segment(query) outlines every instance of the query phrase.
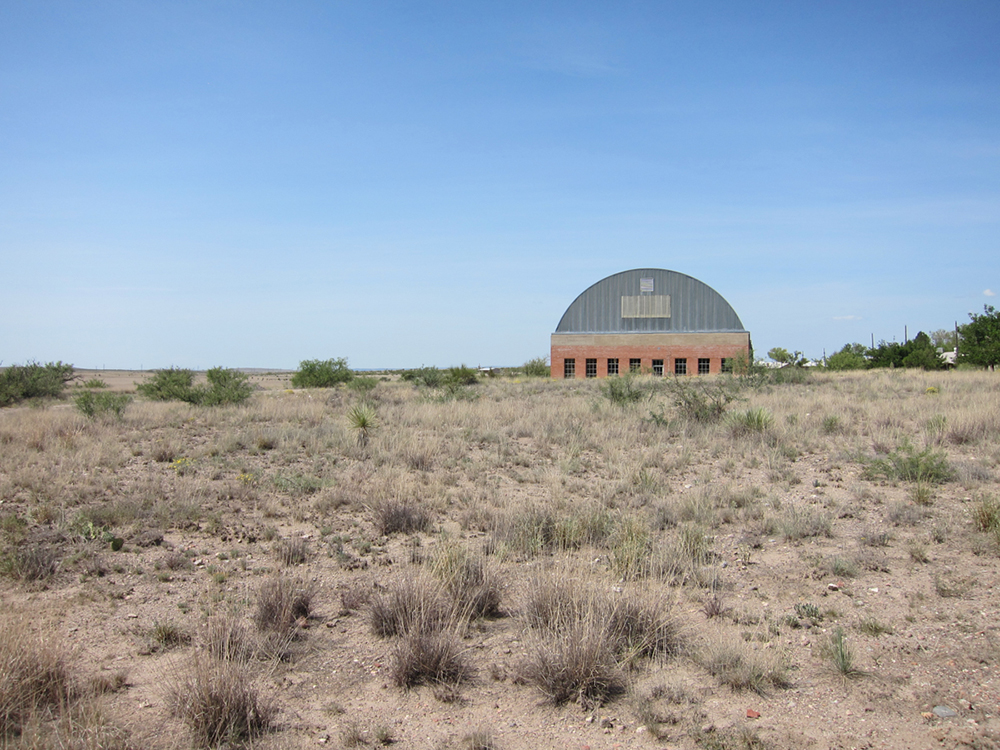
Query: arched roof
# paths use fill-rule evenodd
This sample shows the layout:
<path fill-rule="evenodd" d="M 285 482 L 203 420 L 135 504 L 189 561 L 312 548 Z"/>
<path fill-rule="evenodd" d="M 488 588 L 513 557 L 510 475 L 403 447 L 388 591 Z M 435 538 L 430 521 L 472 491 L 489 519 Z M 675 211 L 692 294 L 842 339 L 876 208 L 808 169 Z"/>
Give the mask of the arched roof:
<path fill-rule="evenodd" d="M 741 321 L 729 303 L 715 290 L 693 277 L 670 270 L 645 268 L 619 272 L 599 281 L 580 294 L 567 309 L 556 328 L 556 333 L 700 332 L 746 332 Z"/>

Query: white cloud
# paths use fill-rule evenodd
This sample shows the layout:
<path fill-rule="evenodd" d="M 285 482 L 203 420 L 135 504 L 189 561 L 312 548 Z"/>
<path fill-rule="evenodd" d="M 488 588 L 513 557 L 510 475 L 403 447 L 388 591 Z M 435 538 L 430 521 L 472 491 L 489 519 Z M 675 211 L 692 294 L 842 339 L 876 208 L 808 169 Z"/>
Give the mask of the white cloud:
<path fill-rule="evenodd" d="M 853 315 L 846 315 L 842 316 L 834 316 L 832 320 L 843 321 L 849 321 L 862 320 L 861 316 Z"/>
<path fill-rule="evenodd" d="M 996 296 L 996 293 L 990 289 L 985 289 L 983 293 L 985 296 L 990 297 Z"/>

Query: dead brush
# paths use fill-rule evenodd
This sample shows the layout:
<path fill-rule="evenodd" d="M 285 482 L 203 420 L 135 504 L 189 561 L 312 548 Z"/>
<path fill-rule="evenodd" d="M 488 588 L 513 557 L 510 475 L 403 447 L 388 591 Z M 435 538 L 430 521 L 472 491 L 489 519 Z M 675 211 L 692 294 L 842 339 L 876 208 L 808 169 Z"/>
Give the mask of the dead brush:
<path fill-rule="evenodd" d="M 253 619 L 259 631 L 270 631 L 288 634 L 295 632 L 297 625 L 310 617 L 315 586 L 303 579 L 277 575 L 262 582 L 257 592 L 256 603 Z"/>
<path fill-rule="evenodd" d="M 453 598 L 457 610 L 467 618 L 496 617 L 501 614 L 500 605 L 502 597 L 503 582 L 496 568 L 481 557 L 470 556 L 464 547 L 456 543 L 446 543 L 439 546 L 431 565 L 431 571 L 442 583 L 445 589 Z"/>
<path fill-rule="evenodd" d="M 666 657 L 680 653 L 684 649 L 685 641 L 671 604 L 664 598 L 645 591 L 617 593 L 602 591 L 576 583 L 573 579 L 550 576 L 535 580 L 521 610 L 528 631 L 529 653 L 518 669 L 518 678 L 537 687 L 553 702 L 577 701 L 586 706 L 600 705 L 624 689 L 627 669 L 636 668 L 641 659 Z"/>
<path fill-rule="evenodd" d="M 398 582 L 389 589 L 372 597 L 369 606 L 369 624 L 373 633 L 382 637 L 390 637 L 417 631 L 432 631 L 440 629 L 453 615 L 454 608 L 450 603 L 439 585 L 421 576 L 410 576 Z"/>
<path fill-rule="evenodd" d="M 434 631 L 418 628 L 404 634 L 392 650 L 392 679 L 397 686 L 407 688 L 420 684 L 455 685 L 468 681 L 476 674 L 468 658 L 468 648 L 462 644 L 462 624 L 453 621 L 445 627 Z"/>
<path fill-rule="evenodd" d="M 258 650 L 253 634 L 243 620 L 231 614 L 213 616 L 207 622 L 202 641 L 203 648 L 214 658 L 223 661 L 246 662 L 253 658 L 257 654 Z"/>
<path fill-rule="evenodd" d="M 431 524 L 431 517 L 427 510 L 418 506 L 414 503 L 393 499 L 381 499 L 370 507 L 373 518 L 373 522 L 380 535 L 387 536 L 396 533 L 410 534 L 427 530 Z"/>
<path fill-rule="evenodd" d="M 0 624 L 0 739 L 6 747 L 7 738 L 20 734 L 25 726 L 51 711 L 57 711 L 69 705 L 78 692 L 73 679 L 66 654 L 59 648 L 44 642 L 30 631 L 29 625 L 24 620 L 8 620 Z"/>
<path fill-rule="evenodd" d="M 274 552 L 277 557 L 284 565 L 289 566 L 302 565 L 308 560 L 309 554 L 309 549 L 307 541 L 303 538 L 299 537 L 293 537 L 291 538 L 278 540 L 274 546 Z"/>
<path fill-rule="evenodd" d="M 190 730 L 197 747 L 212 747 L 236 745 L 252 741 L 270 729 L 276 712 L 275 704 L 265 693 L 246 661 L 217 659 L 201 654 L 193 660 L 186 674 L 180 677 L 170 691 L 169 700 L 173 715 L 183 720 Z"/>
<path fill-rule="evenodd" d="M 703 667 L 724 684 L 736 691 L 750 690 L 764 696 L 771 688 L 784 688 L 790 685 L 785 665 L 772 651 L 765 652 L 744 641 L 727 638 L 715 638 L 705 644 L 698 658 Z"/>

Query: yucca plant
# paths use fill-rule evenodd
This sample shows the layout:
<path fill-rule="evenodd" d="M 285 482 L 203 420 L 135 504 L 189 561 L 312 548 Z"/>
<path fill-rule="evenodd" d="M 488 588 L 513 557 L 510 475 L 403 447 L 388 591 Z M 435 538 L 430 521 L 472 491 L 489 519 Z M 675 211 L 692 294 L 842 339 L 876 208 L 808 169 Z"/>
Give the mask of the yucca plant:
<path fill-rule="evenodd" d="M 360 402 L 352 407 L 348 412 L 347 417 L 350 427 L 357 431 L 358 445 L 363 448 L 367 446 L 371 433 L 377 428 L 377 414 L 376 410 L 370 403 L 364 402 Z"/>

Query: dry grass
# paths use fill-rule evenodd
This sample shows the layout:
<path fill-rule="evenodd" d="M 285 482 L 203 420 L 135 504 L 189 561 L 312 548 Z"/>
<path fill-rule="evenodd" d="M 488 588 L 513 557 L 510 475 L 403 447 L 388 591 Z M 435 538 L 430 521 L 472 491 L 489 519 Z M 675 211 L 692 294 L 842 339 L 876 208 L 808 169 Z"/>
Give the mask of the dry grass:
<path fill-rule="evenodd" d="M 263 690 L 247 662 L 217 659 L 206 656 L 194 659 L 187 671 L 171 690 L 170 699 L 173 713 L 184 721 L 190 730 L 196 746 L 210 748 L 237 744 L 255 739 L 269 730 L 275 715 L 276 707 Z"/>
<path fill-rule="evenodd" d="M 896 689 L 904 662 L 887 653 L 903 635 L 934 637 L 937 646 L 906 658 L 971 696 L 978 688 L 966 680 L 962 637 L 991 628 L 981 613 L 997 609 L 995 560 L 1000 551 L 995 478 L 1000 470 L 1000 390 L 992 373 L 867 372 L 811 375 L 808 385 L 783 384 L 748 391 L 730 423 L 686 418 L 650 378 L 650 403 L 624 411 L 600 396 L 598 383 L 492 380 L 475 387 L 478 398 L 441 400 L 403 383 L 382 383 L 370 394 L 383 424 L 361 448 L 345 417 L 356 397 L 349 393 L 257 392 L 243 409 L 204 410 L 184 405 L 135 402 L 120 423 L 95 422 L 59 408 L 0 411 L 0 559 L 4 597 L 62 611 L 87 659 L 139 647 L 150 661 L 200 659 L 181 683 L 228 666 L 257 688 L 260 712 L 249 697 L 239 711 L 259 718 L 220 729 L 242 698 L 208 700 L 206 710 L 180 713 L 205 744 L 219 731 L 234 741 L 266 729 L 269 705 L 261 679 L 293 691 L 350 675 L 351 696 L 337 695 L 371 747 L 377 724 L 392 720 L 396 747 L 422 744 L 427 721 L 399 722 L 400 689 L 420 686 L 461 713 L 485 704 L 485 684 L 503 707 L 514 706 L 527 737 L 551 711 L 575 722 L 574 707 L 534 709 L 538 691 L 553 702 L 596 706 L 677 674 L 694 694 L 779 690 L 793 673 L 805 706 L 831 685 L 857 699 L 822 654 L 817 629 L 843 627 L 860 640 L 845 643 L 885 676 L 886 692 L 910 713 L 923 710 Z M 37 747 L 70 747 L 91 734 L 111 748 L 131 742 L 103 707 L 87 708 L 76 685 L 91 685 L 71 668 L 66 712 L 44 701 L 9 714 Z M 731 716 L 747 699 L 722 693 L 702 707 L 656 703 L 663 729 L 703 746 L 740 747 L 737 733 L 696 731 Z M 310 630 L 315 591 L 333 592 L 333 603 L 317 602 L 328 626 Z M 108 700 L 134 704 L 149 697 L 141 683 Z M 773 718 L 778 728 L 802 719 L 801 707 Z M 823 604 L 815 618 L 797 615 L 796 603 Z M 153 709 L 136 714 L 149 727 L 166 720 Z M 138 613 L 134 626 L 116 626 L 124 613 Z M 199 730 L 201 713 L 222 718 Z M 108 537 L 124 539 L 124 551 L 111 550 Z M 453 744 L 475 723 L 454 729 Z"/>

